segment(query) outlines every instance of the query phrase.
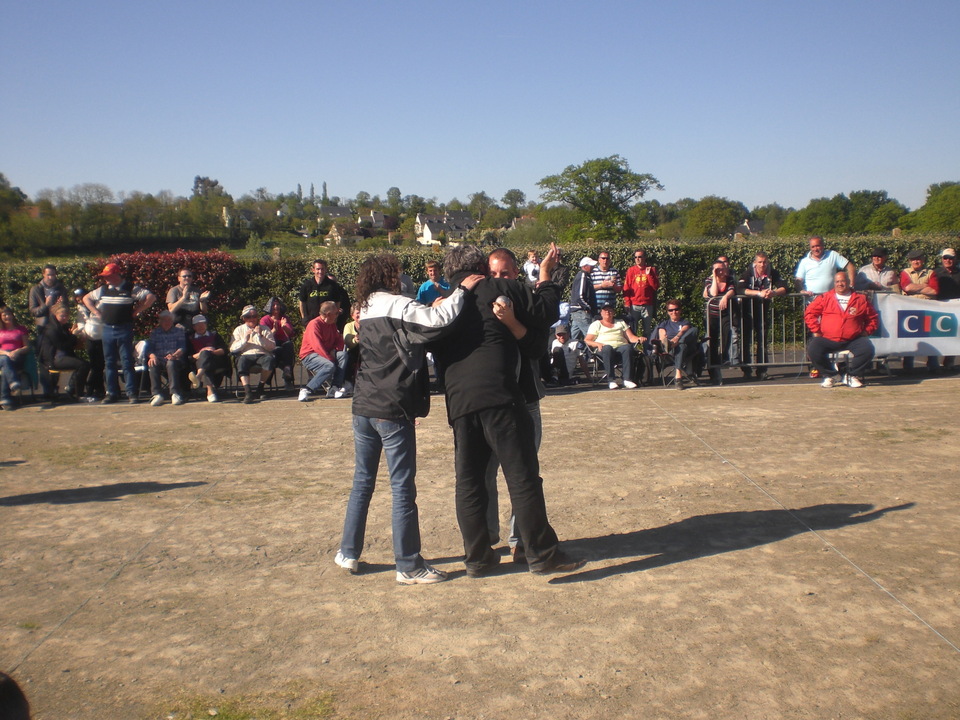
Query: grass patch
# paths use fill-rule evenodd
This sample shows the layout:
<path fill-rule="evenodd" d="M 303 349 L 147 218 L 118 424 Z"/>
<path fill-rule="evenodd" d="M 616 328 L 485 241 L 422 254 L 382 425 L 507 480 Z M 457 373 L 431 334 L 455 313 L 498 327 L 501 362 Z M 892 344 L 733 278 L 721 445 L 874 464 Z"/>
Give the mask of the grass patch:
<path fill-rule="evenodd" d="M 41 627 L 40 623 L 28 622 L 23 622 L 18 624 L 17 628 L 18 627 L 25 630 L 32 631 L 40 629 Z"/>
<path fill-rule="evenodd" d="M 322 693 L 318 695 L 305 695 L 296 689 L 283 692 L 231 696 L 221 695 L 216 697 L 200 696 L 183 697 L 172 705 L 164 705 L 157 715 L 151 715 L 150 720 L 161 718 L 165 720 L 197 720 L 213 718 L 220 720 L 322 720 L 333 716 L 334 710 L 332 693 Z"/>

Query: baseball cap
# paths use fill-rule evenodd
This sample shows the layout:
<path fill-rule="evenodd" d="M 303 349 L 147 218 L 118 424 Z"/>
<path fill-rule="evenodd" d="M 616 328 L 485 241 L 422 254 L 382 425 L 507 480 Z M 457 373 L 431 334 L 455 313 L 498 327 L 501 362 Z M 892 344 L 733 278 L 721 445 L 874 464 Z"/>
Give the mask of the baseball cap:
<path fill-rule="evenodd" d="M 99 275 L 103 277 L 114 275 L 120 275 L 121 273 L 119 265 L 115 263 L 107 263 Z"/>
<path fill-rule="evenodd" d="M 241 313 L 241 318 L 244 318 L 251 315 L 257 316 L 258 312 L 257 308 L 253 305 L 246 305 L 243 309 Z"/>
<path fill-rule="evenodd" d="M 590 266 L 591 267 L 598 265 L 597 261 L 588 256 L 584 256 L 580 261 L 578 267 Z"/>
<path fill-rule="evenodd" d="M 956 258 L 956 251 L 952 248 L 945 248 L 941 253 L 941 257 L 945 257 Z"/>
<path fill-rule="evenodd" d="M 913 250 L 908 253 L 907 258 L 908 260 L 912 260 L 923 259 L 926 257 L 925 253 L 921 250 L 917 249 L 918 250 Z"/>
<path fill-rule="evenodd" d="M 192 320 L 192 324 L 205 323 L 207 322 L 207 318 L 201 314 L 199 314 L 194 316 Z"/>

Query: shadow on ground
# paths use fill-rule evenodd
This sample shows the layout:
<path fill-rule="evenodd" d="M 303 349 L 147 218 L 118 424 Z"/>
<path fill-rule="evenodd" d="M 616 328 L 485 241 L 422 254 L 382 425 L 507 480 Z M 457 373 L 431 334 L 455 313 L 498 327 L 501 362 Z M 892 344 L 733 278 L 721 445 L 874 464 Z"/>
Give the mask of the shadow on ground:
<path fill-rule="evenodd" d="M 826 504 L 791 510 L 768 510 L 719 513 L 697 516 L 656 528 L 569 541 L 565 544 L 570 553 L 592 561 L 641 556 L 645 557 L 554 579 L 550 583 L 566 583 L 598 580 L 621 574 L 646 570 L 708 556 L 750 548 L 783 540 L 805 532 L 834 529 L 874 521 L 888 512 L 912 508 L 914 503 L 874 510 L 872 504 Z"/>
<path fill-rule="evenodd" d="M 150 482 L 117 483 L 109 485 L 64 489 L 4 497 L 0 497 L 0 506 L 18 506 L 47 503 L 52 504 L 72 504 L 90 502 L 113 502 L 126 495 L 153 493 L 203 485 L 208 483 L 200 481 L 173 483 Z"/>

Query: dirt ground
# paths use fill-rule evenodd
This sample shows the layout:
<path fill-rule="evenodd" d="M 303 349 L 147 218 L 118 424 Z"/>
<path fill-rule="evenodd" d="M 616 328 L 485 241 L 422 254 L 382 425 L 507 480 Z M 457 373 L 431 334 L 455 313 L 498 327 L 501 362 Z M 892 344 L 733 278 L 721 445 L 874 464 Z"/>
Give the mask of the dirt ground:
<path fill-rule="evenodd" d="M 298 702 L 322 696 L 334 718 L 705 718 L 960 718 L 960 500 L 957 457 L 959 379 L 945 378 L 825 390 L 810 382 L 730 385 L 715 389 L 557 392 L 543 400 L 542 472 L 551 520 L 569 550 L 591 562 L 572 576 L 536 577 L 509 563 L 496 576 L 472 580 L 463 574 L 453 500 L 452 438 L 439 397 L 419 430 L 419 501 L 425 556 L 454 577 L 439 586 L 400 587 L 394 580 L 387 485 L 374 494 L 361 575 L 347 576 L 333 564 L 353 470 L 349 401 L 276 399 L 255 405 L 191 403 L 184 406 L 33 406 L 0 416 L 0 666 L 21 681 L 38 720 L 182 718 L 185 697 L 217 713 L 241 695 L 292 718 Z"/>

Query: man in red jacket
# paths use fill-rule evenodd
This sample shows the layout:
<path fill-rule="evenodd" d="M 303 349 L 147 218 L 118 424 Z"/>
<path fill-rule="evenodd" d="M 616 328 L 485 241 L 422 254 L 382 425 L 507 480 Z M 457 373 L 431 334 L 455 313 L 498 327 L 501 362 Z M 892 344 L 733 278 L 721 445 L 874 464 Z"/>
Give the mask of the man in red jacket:
<path fill-rule="evenodd" d="M 824 376 L 822 386 L 828 388 L 840 383 L 841 379 L 828 358 L 828 354 L 848 350 L 853 353 L 853 358 L 848 364 L 849 369 L 847 384 L 853 388 L 863 387 L 863 375 L 874 356 L 874 348 L 868 336 L 876 331 L 879 325 L 878 314 L 865 295 L 852 291 L 849 275 L 845 271 L 834 274 L 834 290 L 817 296 L 805 309 L 805 322 L 812 335 L 807 345 L 807 352 L 811 362 Z"/>

